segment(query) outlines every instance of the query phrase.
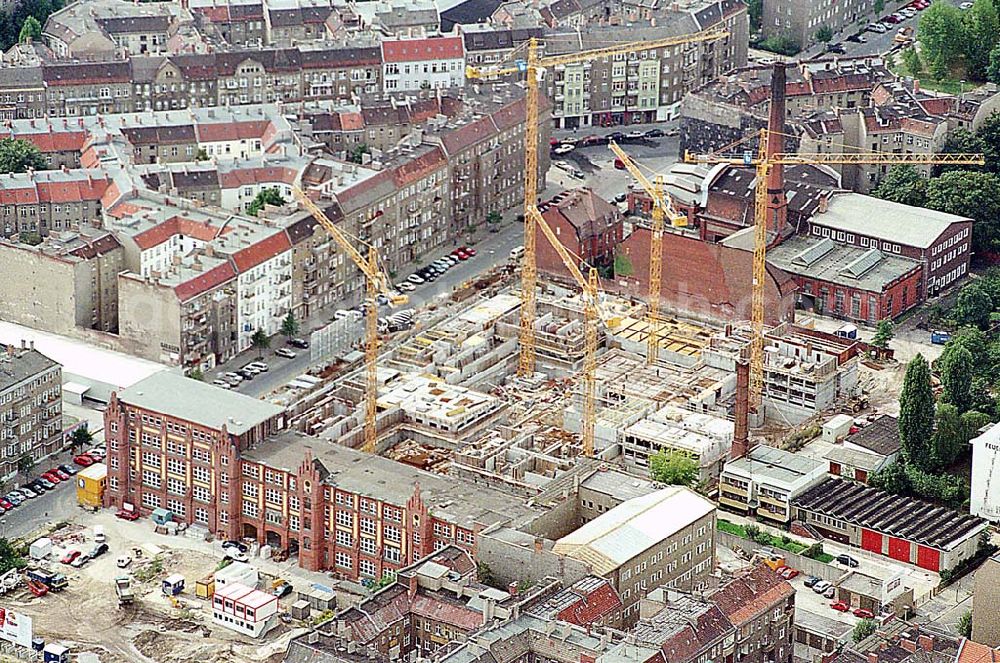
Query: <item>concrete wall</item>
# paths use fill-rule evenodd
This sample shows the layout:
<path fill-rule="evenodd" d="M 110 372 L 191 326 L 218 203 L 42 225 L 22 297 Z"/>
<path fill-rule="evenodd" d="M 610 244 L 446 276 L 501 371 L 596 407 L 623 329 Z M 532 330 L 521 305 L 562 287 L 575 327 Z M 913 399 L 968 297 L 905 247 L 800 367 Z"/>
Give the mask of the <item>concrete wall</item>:
<path fill-rule="evenodd" d="M 497 535 L 503 535 L 511 531 L 498 529 L 489 534 L 487 530 L 477 536 L 476 558 L 478 562 L 488 565 L 493 576 L 499 581 L 506 584 L 517 580 L 522 587 L 529 581 L 537 582 L 548 576 L 557 578 L 567 585 L 574 583 L 589 574 L 589 569 L 585 564 L 576 560 L 558 555 L 544 548 L 543 542 L 540 538 L 537 545 L 531 541 L 532 537 L 523 534 L 526 545 L 522 545 Z"/>
<path fill-rule="evenodd" d="M 3 267 L 3 276 L 0 280 L 0 299 L 4 304 L 1 316 L 4 320 L 55 333 L 66 334 L 72 333 L 78 321 L 78 300 L 81 296 L 79 290 L 78 266 L 71 262 L 41 254 L 29 247 L 1 244 L 0 249 L 0 263 Z M 90 318 L 88 305 L 87 325 Z M 89 278 L 85 281 L 89 287 Z"/>
<path fill-rule="evenodd" d="M 179 303 L 172 288 L 155 284 L 131 274 L 119 276 L 119 328 L 122 341 L 130 346 L 130 351 L 146 359 L 173 365 L 179 364 L 179 353 L 181 342 L 181 323 Z"/>

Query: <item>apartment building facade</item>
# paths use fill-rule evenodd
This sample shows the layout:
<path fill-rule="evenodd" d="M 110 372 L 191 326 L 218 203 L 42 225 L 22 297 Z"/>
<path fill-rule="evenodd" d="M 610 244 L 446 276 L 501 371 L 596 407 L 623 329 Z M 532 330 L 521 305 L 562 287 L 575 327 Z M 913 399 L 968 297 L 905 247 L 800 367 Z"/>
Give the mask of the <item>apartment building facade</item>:
<path fill-rule="evenodd" d="M 5 482 L 17 476 L 20 458 L 29 458 L 35 463 L 61 449 L 63 441 L 62 416 L 62 369 L 60 365 L 34 349 L 34 341 L 28 346 L 22 341 L 20 349 L 10 345 L 0 349 L 0 474 Z"/>
<path fill-rule="evenodd" d="M 876 0 L 847 0 L 835 3 L 819 2 L 812 0 L 779 0 L 765 4 L 762 17 L 762 32 L 765 37 L 788 37 L 803 49 L 818 42 L 817 33 L 823 28 L 829 28 L 835 35 L 845 29 L 870 18 L 876 18 Z"/>
<path fill-rule="evenodd" d="M 386 39 L 381 42 L 383 85 L 387 93 L 414 91 L 425 89 L 438 89 L 461 88 L 465 81 L 465 63 L 464 44 L 461 36 L 441 36 L 416 39 Z"/>

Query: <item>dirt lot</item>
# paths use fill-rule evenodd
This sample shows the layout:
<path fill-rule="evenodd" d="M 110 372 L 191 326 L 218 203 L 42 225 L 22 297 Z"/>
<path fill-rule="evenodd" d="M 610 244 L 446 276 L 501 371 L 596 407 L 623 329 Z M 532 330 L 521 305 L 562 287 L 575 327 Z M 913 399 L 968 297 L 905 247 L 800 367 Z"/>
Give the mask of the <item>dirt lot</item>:
<path fill-rule="evenodd" d="M 57 562 L 48 562 L 48 567 L 67 576 L 70 585 L 64 591 L 36 598 L 23 588 L 4 598 L 4 605 L 32 616 L 35 636 L 69 645 L 74 653 L 93 652 L 105 663 L 176 663 L 194 661 L 201 663 L 270 663 L 280 661 L 289 639 L 299 631 L 279 622 L 259 643 L 212 623 L 208 602 L 194 595 L 195 581 L 211 573 L 222 557 L 212 544 L 182 536 L 170 537 L 153 533 L 148 519 L 131 524 L 116 520 L 110 513 L 86 514 L 81 513 L 80 520 L 90 525 L 103 524 L 111 551 L 78 569 Z M 53 533 L 54 550 L 51 559 L 58 560 L 65 550 L 89 551 L 94 545 L 92 528 L 74 523 Z M 173 573 L 180 573 L 186 578 L 186 585 L 176 608 L 160 590 L 160 580 Z M 114 577 L 128 573 L 137 599 L 131 607 L 119 607 L 113 584 Z M 133 557 L 131 564 L 124 570 L 117 567 L 116 560 L 123 555 Z"/>

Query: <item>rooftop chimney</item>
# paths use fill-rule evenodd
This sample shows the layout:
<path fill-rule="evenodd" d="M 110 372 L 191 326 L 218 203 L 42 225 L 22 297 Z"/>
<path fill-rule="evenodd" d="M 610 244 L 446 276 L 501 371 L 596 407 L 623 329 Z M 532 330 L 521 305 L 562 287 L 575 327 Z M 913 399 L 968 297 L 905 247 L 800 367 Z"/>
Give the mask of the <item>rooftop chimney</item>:
<path fill-rule="evenodd" d="M 925 651 L 933 651 L 934 647 L 934 638 L 930 635 L 922 634 L 918 636 L 917 643 L 919 647 Z"/>
<path fill-rule="evenodd" d="M 769 157 L 784 151 L 783 145 L 785 129 L 786 65 L 782 62 L 775 62 L 771 82 L 771 97 L 768 130 L 767 153 Z M 767 222 L 769 229 L 780 233 L 784 227 L 787 219 L 787 201 L 783 188 L 783 166 L 775 165 L 770 168 L 767 184 L 768 208 L 768 217 Z"/>
<path fill-rule="evenodd" d="M 744 359 L 738 359 L 736 365 L 736 388 L 734 437 L 731 449 L 731 459 L 735 460 L 746 455 L 748 448 L 749 379 L 749 362 Z"/>

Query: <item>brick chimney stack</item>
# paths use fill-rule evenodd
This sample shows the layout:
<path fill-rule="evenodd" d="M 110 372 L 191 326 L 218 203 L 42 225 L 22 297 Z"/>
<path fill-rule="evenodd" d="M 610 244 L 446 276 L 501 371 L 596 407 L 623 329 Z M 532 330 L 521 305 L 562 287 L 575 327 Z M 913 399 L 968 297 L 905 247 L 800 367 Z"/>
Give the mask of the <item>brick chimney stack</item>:
<path fill-rule="evenodd" d="M 742 358 L 737 360 L 736 365 L 735 421 L 734 436 L 731 448 L 731 459 L 735 460 L 746 455 L 749 449 L 748 436 L 749 390 L 749 362 Z"/>
<path fill-rule="evenodd" d="M 785 100 L 786 94 L 786 65 L 782 62 L 775 62 L 771 79 L 771 95 L 768 130 L 767 153 L 769 157 L 784 151 L 783 143 L 784 139 L 786 110 Z M 783 186 L 783 166 L 777 165 L 770 168 L 767 184 L 768 206 L 768 229 L 780 233 L 787 222 L 787 201 Z"/>

